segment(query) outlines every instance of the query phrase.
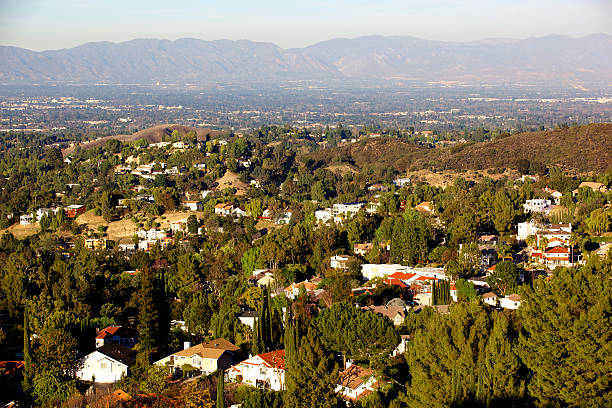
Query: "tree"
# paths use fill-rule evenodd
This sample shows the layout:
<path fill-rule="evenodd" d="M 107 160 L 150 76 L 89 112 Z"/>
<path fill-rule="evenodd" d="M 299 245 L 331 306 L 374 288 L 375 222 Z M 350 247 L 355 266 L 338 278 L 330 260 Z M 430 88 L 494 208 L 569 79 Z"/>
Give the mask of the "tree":
<path fill-rule="evenodd" d="M 217 376 L 217 382 L 216 403 L 216 408 L 225 408 L 224 386 L 224 372 L 223 370 L 219 370 L 219 372 Z"/>
<path fill-rule="evenodd" d="M 142 273 L 142 283 L 137 295 L 138 301 L 138 320 L 139 340 L 137 358 L 140 364 L 147 364 L 151 362 L 152 354 L 156 353 L 158 349 L 158 336 L 160 331 L 157 290 L 155 286 L 156 280 L 151 270 L 147 267 Z"/>
<path fill-rule="evenodd" d="M 509 294 L 513 292 L 518 284 L 519 272 L 515 264 L 511 261 L 501 261 L 496 265 L 495 270 L 491 273 L 487 279 L 487 283 L 496 293 Z"/>
<path fill-rule="evenodd" d="M 187 228 L 189 233 L 193 234 L 197 234 L 198 232 L 199 222 L 197 218 L 194 214 L 192 214 L 188 217 L 187 222 Z"/>
<path fill-rule="evenodd" d="M 29 320 L 29 313 L 27 305 L 27 301 L 24 308 L 24 323 L 23 321 L 24 329 L 23 335 L 24 345 L 24 366 L 22 384 L 22 389 L 27 396 L 32 390 L 32 381 L 34 369 L 32 365 L 32 361 L 30 339 L 31 336 Z"/>
<path fill-rule="evenodd" d="M 340 406 L 340 401 L 335 392 L 339 370 L 332 357 L 323 350 L 315 330 L 311 328 L 306 336 L 302 339 L 298 354 L 297 363 L 294 369 L 295 374 L 294 381 L 287 385 L 284 402 L 286 406 L 298 408 L 330 408 Z"/>
<path fill-rule="evenodd" d="M 585 266 L 578 269 L 558 268 L 550 281 L 538 279 L 531 289 L 526 291 L 523 304 L 518 312 L 523 321 L 519 340 L 521 358 L 533 374 L 528 387 L 530 394 L 543 406 L 589 406 L 594 407 L 609 406 L 612 400 L 612 379 L 609 374 L 612 363 L 612 326 L 610 318 L 612 299 L 612 263 L 608 260 L 600 261 L 591 257 Z"/>
<path fill-rule="evenodd" d="M 467 280 L 459 278 L 455 283 L 457 291 L 457 295 L 458 301 L 471 301 L 477 298 L 478 294 L 473 283 Z"/>

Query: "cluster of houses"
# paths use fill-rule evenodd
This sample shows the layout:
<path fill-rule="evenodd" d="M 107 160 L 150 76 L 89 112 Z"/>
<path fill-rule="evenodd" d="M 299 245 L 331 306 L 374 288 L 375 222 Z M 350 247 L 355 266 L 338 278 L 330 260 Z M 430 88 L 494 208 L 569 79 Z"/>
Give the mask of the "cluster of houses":
<path fill-rule="evenodd" d="M 50 208 L 41 208 L 37 209 L 34 213 L 28 213 L 20 215 L 20 224 L 24 225 L 29 224 L 33 224 L 40 221 L 44 215 L 51 217 L 58 213 L 63 208 L 59 207 L 52 207 Z M 63 207 L 64 215 L 68 218 L 75 218 L 86 211 L 86 207 L 83 205 L 74 204 Z"/>
<path fill-rule="evenodd" d="M 223 369 L 227 381 L 242 383 L 256 387 L 276 391 L 285 390 L 285 350 L 276 350 L 242 358 L 239 348 L 224 338 L 218 338 L 210 341 L 192 346 L 189 342 L 185 342 L 183 349 L 175 352 L 153 363 L 166 368 L 169 376 L 182 376 L 207 375 Z M 138 342 L 138 334 L 135 329 L 118 326 L 111 326 L 97 332 L 95 339 L 96 350 L 82 357 L 76 375 L 78 379 L 100 383 L 115 383 L 128 373 L 135 363 L 134 345 Z M 377 388 L 379 383 L 373 371 L 348 362 L 340 375 L 336 391 L 347 400 L 354 401 L 363 397 Z"/>

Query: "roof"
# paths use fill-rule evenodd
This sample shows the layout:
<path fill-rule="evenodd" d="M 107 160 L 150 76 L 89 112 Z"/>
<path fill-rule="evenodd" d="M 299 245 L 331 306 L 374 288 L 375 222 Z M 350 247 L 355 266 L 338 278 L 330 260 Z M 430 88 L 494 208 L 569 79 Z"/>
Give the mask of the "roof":
<path fill-rule="evenodd" d="M 394 272 L 393 274 L 389 275 L 389 278 L 393 278 L 403 280 L 408 280 L 417 275 L 412 273 L 398 272 Z"/>
<path fill-rule="evenodd" d="M 316 283 L 305 281 L 297 283 L 294 283 L 285 288 L 285 291 L 294 291 L 292 290 L 297 289 L 301 288 L 299 287 L 303 285 L 306 291 L 311 291 L 316 289 L 318 285 Z"/>
<path fill-rule="evenodd" d="M 109 338 L 115 336 L 126 338 L 138 337 L 138 332 L 134 329 L 121 326 L 109 326 L 99 331 L 96 335 L 96 339 L 102 339 Z"/>
<path fill-rule="evenodd" d="M 579 185 L 579 189 L 581 187 L 589 187 L 593 189 L 599 189 L 603 187 L 604 187 L 604 185 L 600 183 L 594 182 L 583 182 Z"/>
<path fill-rule="evenodd" d="M 403 288 L 407 288 L 408 287 L 402 280 L 394 278 L 389 278 L 384 281 L 387 285 L 399 286 Z"/>
<path fill-rule="evenodd" d="M 552 254 L 550 253 L 557 254 L 569 254 L 570 252 L 569 248 L 565 248 L 560 246 L 558 246 L 545 250 L 546 254 Z"/>
<path fill-rule="evenodd" d="M 405 308 L 401 306 L 366 306 L 361 308 L 364 310 L 369 311 L 376 313 L 381 314 L 391 319 L 394 319 L 396 315 L 400 314 L 403 317 L 405 317 Z"/>
<path fill-rule="evenodd" d="M 512 294 L 506 297 L 511 300 L 516 302 L 517 301 L 521 301 L 521 296 L 517 294 Z"/>
<path fill-rule="evenodd" d="M 280 350 L 259 354 L 257 355 L 270 367 L 284 370 L 285 366 L 285 350 Z"/>
<path fill-rule="evenodd" d="M 172 355 L 177 356 L 189 357 L 195 355 L 197 355 L 203 358 L 214 359 L 218 359 L 225 352 L 234 352 L 240 349 L 228 341 L 221 338 L 219 338 L 208 342 L 199 344 L 172 354 Z"/>
<path fill-rule="evenodd" d="M 370 377 L 374 374 L 373 371 L 353 364 L 346 369 L 341 372 L 339 376 L 339 382 L 342 386 L 347 387 L 351 389 L 355 389 L 365 382 Z"/>
<path fill-rule="evenodd" d="M 483 300 L 484 299 L 491 298 L 497 298 L 497 295 L 495 293 L 491 292 L 488 292 L 482 295 Z"/>
<path fill-rule="evenodd" d="M 238 314 L 238 317 L 245 317 L 243 318 L 252 317 L 257 318 L 258 316 L 258 312 L 255 310 L 245 310 Z"/>
<path fill-rule="evenodd" d="M 108 344 L 96 350 L 96 351 L 128 366 L 131 366 L 135 364 L 135 352 L 128 347 L 124 345 L 118 344 Z"/>

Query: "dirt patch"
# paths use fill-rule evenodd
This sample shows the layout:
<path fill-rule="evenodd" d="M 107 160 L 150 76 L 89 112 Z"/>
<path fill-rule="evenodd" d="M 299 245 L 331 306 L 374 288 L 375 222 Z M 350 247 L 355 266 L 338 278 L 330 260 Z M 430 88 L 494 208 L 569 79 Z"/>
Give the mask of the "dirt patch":
<path fill-rule="evenodd" d="M 348 173 L 352 173 L 353 174 L 358 173 L 358 169 L 356 167 L 349 164 L 333 164 L 326 167 L 324 168 L 327 170 L 339 176 L 343 176 Z"/>
<path fill-rule="evenodd" d="M 40 231 L 40 226 L 37 222 L 36 224 L 16 224 L 12 225 L 6 229 L 0 230 L 0 236 L 6 232 L 10 232 L 18 239 L 23 239 L 36 234 Z"/>
<path fill-rule="evenodd" d="M 224 175 L 224 176 L 217 180 L 218 186 L 214 190 L 218 191 L 222 191 L 228 188 L 236 188 L 236 195 L 244 195 L 248 189 L 248 185 L 240 180 L 239 175 L 228 170 Z"/>
<path fill-rule="evenodd" d="M 449 170 L 436 172 L 432 172 L 429 170 L 422 170 L 411 173 L 407 176 L 413 180 L 419 179 L 431 185 L 445 188 L 450 185 L 454 184 L 456 178 L 461 177 L 469 181 L 480 182 L 484 177 L 488 177 L 494 180 L 498 180 L 506 176 L 510 178 L 517 177 L 517 173 L 511 170 L 507 170 L 503 173 L 490 174 L 485 170 L 477 170 L 457 171 Z"/>

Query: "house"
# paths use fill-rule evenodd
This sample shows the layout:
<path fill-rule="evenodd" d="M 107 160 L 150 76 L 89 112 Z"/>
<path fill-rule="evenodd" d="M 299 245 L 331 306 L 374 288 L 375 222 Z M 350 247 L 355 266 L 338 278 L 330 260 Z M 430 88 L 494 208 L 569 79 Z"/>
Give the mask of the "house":
<path fill-rule="evenodd" d="M 275 224 L 280 225 L 288 225 L 291 221 L 292 216 L 292 212 L 290 211 L 283 211 L 274 219 Z"/>
<path fill-rule="evenodd" d="M 231 212 L 234 216 L 239 217 L 244 217 L 248 215 L 248 214 L 245 209 L 239 207 L 235 207 Z"/>
<path fill-rule="evenodd" d="M 315 211 L 315 216 L 316 222 L 321 223 L 325 223 L 329 222 L 332 218 L 332 216 L 331 209 L 327 208 L 329 209 L 319 210 Z"/>
<path fill-rule="evenodd" d="M 396 178 L 393 183 L 399 188 L 403 187 L 410 184 L 411 180 L 410 178 Z"/>
<path fill-rule="evenodd" d="M 231 215 L 234 208 L 232 204 L 228 203 L 220 203 L 216 205 L 215 204 L 214 210 L 215 214 L 223 216 L 226 216 Z"/>
<path fill-rule="evenodd" d="M 376 183 L 378 184 L 373 184 L 369 186 L 368 187 L 368 191 L 373 192 L 379 192 L 377 191 L 385 192 L 389 191 L 389 188 L 381 184 Z"/>
<path fill-rule="evenodd" d="M 190 211 L 201 211 L 203 207 L 202 202 L 198 201 L 183 201 L 182 203 L 182 207 Z"/>
<path fill-rule="evenodd" d="M 284 389 L 285 383 L 285 350 L 279 350 L 256 355 L 233 366 L 226 370 L 226 374 L 229 380 L 243 383 L 260 388 L 269 389 L 275 391 L 280 391 Z"/>
<path fill-rule="evenodd" d="M 183 366 L 187 365 L 192 367 L 201 373 L 209 374 L 219 369 L 225 370 L 231 366 L 234 355 L 240 349 L 233 344 L 223 338 L 219 338 L 214 340 L 191 347 L 190 342 L 184 342 L 184 349 L 168 356 L 155 362 L 156 365 L 169 367 L 170 373 L 175 374 L 181 371 Z"/>
<path fill-rule="evenodd" d="M 361 264 L 361 274 L 364 279 L 369 280 L 376 278 L 376 277 L 385 278 L 399 272 L 410 274 L 419 275 L 413 278 L 411 280 L 416 280 L 420 278 L 446 279 L 446 276 L 444 272 L 444 268 L 428 267 L 410 267 L 397 264 Z"/>
<path fill-rule="evenodd" d="M 583 182 L 579 185 L 579 189 L 583 187 L 590 188 L 595 191 L 599 191 L 603 193 L 607 192 L 607 187 L 601 183 L 593 182 Z"/>
<path fill-rule="evenodd" d="M 526 213 L 534 212 L 547 213 L 553 209 L 551 200 L 545 199 L 532 199 L 530 200 L 526 200 L 525 204 L 523 205 L 525 214 Z"/>
<path fill-rule="evenodd" d="M 349 256 L 340 255 L 336 255 L 331 257 L 330 263 L 330 267 L 333 269 L 337 269 L 346 270 L 348 269 L 348 264 L 350 260 Z"/>
<path fill-rule="evenodd" d="M 499 236 L 497 235 L 492 234 L 488 235 L 481 235 L 478 239 L 478 244 L 487 246 L 492 247 L 496 246 L 499 240 Z"/>
<path fill-rule="evenodd" d="M 555 205 L 559 205 L 560 203 L 560 199 L 561 199 L 563 195 L 564 194 L 556 190 L 551 189 L 547 187 L 543 190 L 546 192 L 552 197 Z"/>
<path fill-rule="evenodd" d="M 107 239 L 101 238 L 87 238 L 89 239 L 85 239 L 84 244 L 85 248 L 92 250 L 102 250 L 107 249 L 107 245 L 108 243 Z"/>
<path fill-rule="evenodd" d="M 498 298 L 496 294 L 492 292 L 487 292 L 482 295 L 483 304 L 484 303 L 494 307 L 498 305 Z"/>
<path fill-rule="evenodd" d="M 415 210 L 422 213 L 428 214 L 432 214 L 433 212 L 433 208 L 434 208 L 432 203 L 428 201 L 424 201 L 414 207 Z"/>
<path fill-rule="evenodd" d="M 499 304 L 501 308 L 515 310 L 519 308 L 521 304 L 521 299 L 520 295 L 516 294 L 512 294 L 503 298 L 499 299 Z"/>
<path fill-rule="evenodd" d="M 365 368 L 359 366 L 351 363 L 347 363 L 347 367 L 339 375 L 339 383 L 334 391 L 340 394 L 342 398 L 348 401 L 356 401 L 366 396 L 372 392 L 379 386 L 372 370 Z"/>
<path fill-rule="evenodd" d="M 45 214 L 49 217 L 51 217 L 59 211 L 59 208 L 40 208 L 36 211 L 35 215 L 36 219 L 37 222 L 41 222 L 40 221 Z"/>
<path fill-rule="evenodd" d="M 406 351 L 408 343 L 410 340 L 410 335 L 400 335 L 400 342 L 396 348 L 392 351 L 391 356 L 394 357 L 400 354 L 402 354 Z"/>
<path fill-rule="evenodd" d="M 24 214 L 20 216 L 20 224 L 22 225 L 26 225 L 34 223 L 34 215 L 31 213 L 27 214 Z"/>
<path fill-rule="evenodd" d="M 250 327 L 253 331 L 258 318 L 258 312 L 254 310 L 247 310 L 240 312 L 237 316 L 239 321 L 243 324 Z"/>
<path fill-rule="evenodd" d="M 399 306 L 366 306 L 361 308 L 362 310 L 369 311 L 379 314 L 387 317 L 393 322 L 394 326 L 398 326 L 402 324 L 406 317 L 406 311 L 405 307 Z"/>
<path fill-rule="evenodd" d="M 108 344 L 81 358 L 80 368 L 77 370 L 76 377 L 84 381 L 94 381 L 97 383 L 115 383 L 123 376 L 127 375 L 129 370 L 135 363 L 135 354 L 133 350 L 121 344 Z"/>
<path fill-rule="evenodd" d="M 70 205 L 66 207 L 65 207 L 64 211 L 65 215 L 69 218 L 75 218 L 79 215 L 84 213 L 86 209 L 84 205 Z"/>
<path fill-rule="evenodd" d="M 176 232 L 183 232 L 187 230 L 187 224 L 188 218 L 183 218 L 185 219 L 178 220 L 170 223 L 170 227 L 171 231 Z"/>
<path fill-rule="evenodd" d="M 354 244 L 353 252 L 357 255 L 365 256 L 373 247 L 372 243 L 362 243 L 364 244 L 356 243 L 358 244 Z"/>
<path fill-rule="evenodd" d="M 138 331 L 135 329 L 122 326 L 110 326 L 101 330 L 97 333 L 95 338 L 96 348 L 99 348 L 109 344 L 120 344 L 130 348 L 134 346 L 138 340 Z"/>
<path fill-rule="evenodd" d="M 299 294 L 300 288 L 303 286 L 307 293 L 311 292 L 317 289 L 318 284 L 313 282 L 308 282 L 310 281 L 306 280 L 298 283 L 294 283 L 285 288 L 284 291 L 285 295 L 290 299 L 295 299 Z"/>

